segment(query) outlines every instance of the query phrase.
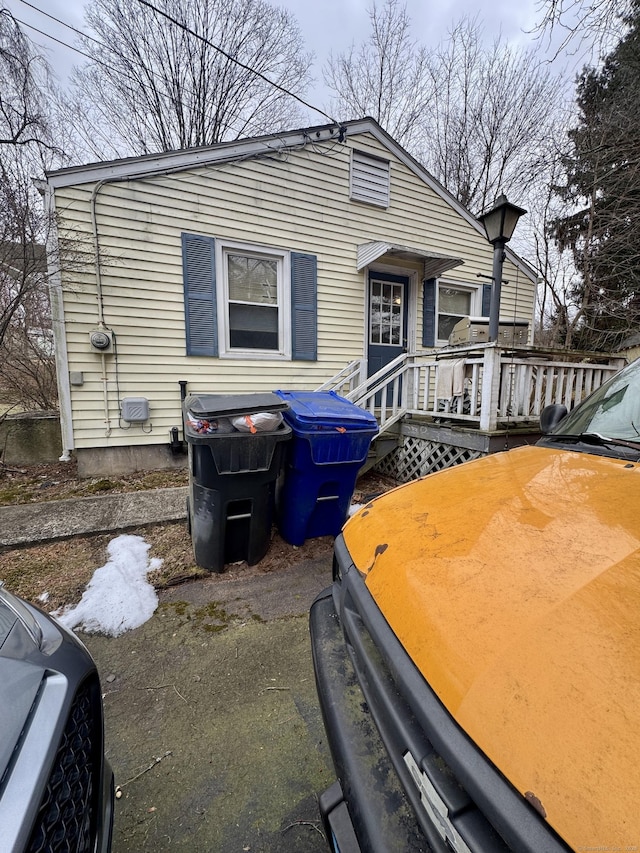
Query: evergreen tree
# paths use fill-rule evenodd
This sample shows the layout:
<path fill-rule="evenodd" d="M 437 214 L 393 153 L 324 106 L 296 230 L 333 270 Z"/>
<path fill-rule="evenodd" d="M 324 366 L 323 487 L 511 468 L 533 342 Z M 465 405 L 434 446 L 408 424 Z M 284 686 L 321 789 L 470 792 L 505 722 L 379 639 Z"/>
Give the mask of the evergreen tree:
<path fill-rule="evenodd" d="M 571 152 L 565 160 L 566 182 L 556 190 L 572 207 L 573 213 L 554 223 L 554 235 L 561 249 L 570 249 L 580 277 L 573 287 L 572 345 L 582 349 L 614 349 L 632 331 L 637 330 L 640 323 L 640 1 L 634 0 L 632 14 L 626 19 L 627 33 L 606 59 L 601 69 L 586 69 L 579 78 L 577 96 L 580 123 L 569 132 Z"/>

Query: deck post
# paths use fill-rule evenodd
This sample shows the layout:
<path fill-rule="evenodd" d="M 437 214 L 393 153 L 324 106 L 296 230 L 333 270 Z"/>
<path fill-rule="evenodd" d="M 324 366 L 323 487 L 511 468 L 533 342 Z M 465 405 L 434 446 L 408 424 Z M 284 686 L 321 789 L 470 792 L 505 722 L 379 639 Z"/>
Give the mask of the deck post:
<path fill-rule="evenodd" d="M 481 394 L 480 427 L 481 431 L 494 431 L 497 427 L 500 381 L 501 351 L 495 343 L 489 343 L 484 350 L 483 373 Z"/>
<path fill-rule="evenodd" d="M 352 382 L 350 390 L 353 390 L 364 382 L 365 382 L 367 377 L 368 371 L 368 360 L 365 358 L 361 358 L 359 361 L 359 367 L 357 376 Z"/>

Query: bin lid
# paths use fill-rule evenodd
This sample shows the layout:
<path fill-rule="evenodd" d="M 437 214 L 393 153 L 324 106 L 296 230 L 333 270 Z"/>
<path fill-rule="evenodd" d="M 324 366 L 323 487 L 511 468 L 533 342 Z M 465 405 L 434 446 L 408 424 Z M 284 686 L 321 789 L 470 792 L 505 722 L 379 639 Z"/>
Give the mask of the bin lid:
<path fill-rule="evenodd" d="M 287 402 L 273 392 L 264 392 L 248 394 L 189 394 L 184 401 L 184 408 L 198 417 L 229 416 L 251 414 L 262 412 L 282 411 L 287 408 Z"/>
<path fill-rule="evenodd" d="M 341 427 L 347 430 L 378 430 L 378 425 L 375 417 L 372 413 L 362 409 L 333 391 L 279 391 L 274 392 L 287 403 L 289 408 L 283 413 L 286 420 L 293 426 L 305 430 L 335 429 Z"/>

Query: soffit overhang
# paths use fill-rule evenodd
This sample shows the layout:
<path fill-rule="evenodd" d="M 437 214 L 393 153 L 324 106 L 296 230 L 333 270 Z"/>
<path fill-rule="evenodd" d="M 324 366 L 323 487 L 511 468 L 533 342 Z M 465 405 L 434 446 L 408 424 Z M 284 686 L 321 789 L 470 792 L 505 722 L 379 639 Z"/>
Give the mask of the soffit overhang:
<path fill-rule="evenodd" d="M 425 279 L 436 278 L 448 271 L 463 264 L 463 260 L 427 250 L 404 246 L 381 241 L 373 241 L 362 244 L 357 247 L 357 267 L 358 271 L 381 259 L 388 262 L 414 262 L 418 261 L 423 263 Z"/>

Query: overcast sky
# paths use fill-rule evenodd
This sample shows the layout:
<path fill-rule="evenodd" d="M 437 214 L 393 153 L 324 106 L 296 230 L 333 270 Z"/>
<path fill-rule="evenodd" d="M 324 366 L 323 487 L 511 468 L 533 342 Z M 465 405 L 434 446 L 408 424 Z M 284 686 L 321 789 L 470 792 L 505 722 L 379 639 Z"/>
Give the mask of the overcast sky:
<path fill-rule="evenodd" d="M 513 44 L 541 46 L 530 33 L 539 17 L 539 0 L 485 0 L 481 3 L 470 0 L 407 0 L 406 4 L 413 26 L 413 38 L 428 46 L 433 46 L 446 36 L 452 24 L 466 15 L 475 16 L 482 22 L 486 38 L 490 41 L 500 33 Z M 331 51 L 338 53 L 345 51 L 353 41 L 359 44 L 369 33 L 369 18 L 366 12 L 371 0 L 280 0 L 273 3 L 291 11 L 297 18 L 308 49 L 315 54 L 314 76 L 321 84 L 321 68 Z M 84 27 L 83 11 L 85 4 L 83 0 L 6 0 L 0 0 L 0 5 L 6 5 L 18 19 L 70 44 L 75 44 L 75 34 L 32 8 L 36 7 L 79 29 Z M 73 65 L 83 62 L 82 56 L 29 28 L 25 29 L 30 38 L 47 49 L 48 58 L 62 82 Z M 318 104 L 326 100 L 326 95 L 317 90 Z"/>

